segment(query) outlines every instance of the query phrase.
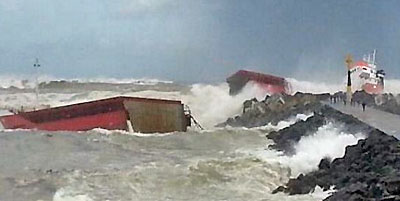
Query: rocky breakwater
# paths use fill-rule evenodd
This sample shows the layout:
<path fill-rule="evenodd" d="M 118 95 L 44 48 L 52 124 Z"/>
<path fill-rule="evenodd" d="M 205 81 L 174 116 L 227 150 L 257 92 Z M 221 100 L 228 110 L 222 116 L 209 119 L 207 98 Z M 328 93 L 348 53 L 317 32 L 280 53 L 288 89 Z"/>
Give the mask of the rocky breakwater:
<path fill-rule="evenodd" d="M 242 114 L 237 116 L 233 118 L 229 118 L 226 122 L 216 125 L 221 127 L 225 126 L 240 127 L 245 127 L 249 128 L 254 127 L 264 126 L 268 124 L 276 125 L 279 122 L 287 119 L 298 114 L 312 113 L 315 110 L 321 106 L 320 100 L 324 100 L 329 99 L 329 94 L 321 94 L 317 95 L 302 93 L 297 93 L 294 95 L 280 95 L 266 96 L 265 100 L 259 101 L 255 99 L 248 100 L 243 103 L 243 109 Z"/>
<path fill-rule="evenodd" d="M 288 154 L 293 154 L 292 145 L 301 139 L 301 137 L 314 132 L 321 126 L 329 122 L 336 122 L 343 125 L 342 129 L 350 133 L 361 132 L 367 136 L 364 140 L 359 140 L 356 145 L 348 146 L 346 148 L 344 157 L 333 159 L 325 158 L 320 161 L 318 169 L 305 175 L 301 174 L 296 178 L 290 179 L 286 185 L 278 187 L 273 193 L 282 192 L 292 195 L 297 194 L 306 194 L 311 192 L 318 186 L 325 190 L 333 188 L 337 191 L 324 200 L 400 200 L 400 145 L 399 140 L 367 125 L 349 115 L 344 114 L 334 110 L 328 106 L 322 106 L 314 115 L 305 121 L 301 121 L 289 127 L 276 132 L 270 133 L 267 137 L 273 140 L 276 144 L 271 146 Z"/>
<path fill-rule="evenodd" d="M 320 161 L 318 169 L 306 174 L 301 174 L 296 178 L 290 179 L 286 185 L 278 187 L 272 193 L 283 192 L 291 195 L 312 193 L 317 186 L 325 190 L 334 188 L 335 192 L 325 200 L 333 201 L 352 200 L 400 200 L 400 144 L 399 140 L 380 131 L 362 122 L 350 115 L 344 114 L 326 105 L 321 104 L 320 100 L 329 99 L 330 95 L 317 95 L 298 93 L 293 96 L 267 96 L 265 100 L 259 101 L 254 99 L 244 102 L 242 114 L 228 120 L 220 125 L 254 127 L 266 125 L 270 123 L 275 124 L 280 121 L 300 113 L 315 113 L 312 117 L 299 121 L 292 125 L 283 129 L 269 133 L 267 137 L 275 142 L 269 147 L 281 151 L 287 155 L 295 154 L 294 146 L 305 136 L 314 134 L 318 129 L 327 124 L 331 123 L 338 127 L 343 132 L 352 134 L 363 133 L 366 138 L 358 141 L 355 145 L 347 146 L 343 157 L 334 159 L 325 158 Z M 375 107 L 379 106 L 379 97 L 359 92 L 354 95 L 354 101 L 364 102 Z M 395 97 L 386 94 L 388 100 L 383 105 L 394 104 Z"/>
<path fill-rule="evenodd" d="M 272 139 L 275 143 L 269 146 L 269 147 L 285 153 L 289 155 L 294 154 L 294 146 L 303 136 L 307 136 L 313 134 L 321 127 L 329 123 L 333 123 L 341 126 L 341 131 L 348 133 L 368 133 L 372 130 L 375 130 L 372 127 L 349 115 L 340 112 L 335 110 L 328 106 L 324 105 L 319 105 L 319 107 L 315 107 L 313 111 L 315 115 L 305 120 L 301 120 L 290 126 L 282 129 L 278 131 L 273 131 L 268 134 L 266 138 Z"/>

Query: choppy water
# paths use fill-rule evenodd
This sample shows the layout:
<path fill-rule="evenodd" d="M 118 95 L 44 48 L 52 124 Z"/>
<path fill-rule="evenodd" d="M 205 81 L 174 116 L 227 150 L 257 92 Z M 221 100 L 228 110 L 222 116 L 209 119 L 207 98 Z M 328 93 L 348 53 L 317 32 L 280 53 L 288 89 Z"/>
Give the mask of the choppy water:
<path fill-rule="evenodd" d="M 255 150 L 263 150 L 268 143 L 263 132 L 252 130 L 234 130 L 224 129 L 215 131 L 201 132 L 175 133 L 162 136 L 150 136 L 146 137 L 131 135 L 121 132 L 112 133 L 97 130 L 79 133 L 69 133 L 65 132 L 49 133 L 27 131 L 5 132 L 0 133 L 0 155 L 2 159 L 0 163 L 0 200 L 163 200 L 320 200 L 320 194 L 290 197 L 282 194 L 274 195 L 269 194 L 273 189 L 287 181 L 290 175 L 290 169 L 274 161 L 263 158 L 251 153 Z"/>
<path fill-rule="evenodd" d="M 271 191 L 286 182 L 289 178 L 315 169 L 323 156 L 342 157 L 346 145 L 356 143 L 358 139 L 363 138 L 362 134 L 352 135 L 340 132 L 335 124 L 326 125 L 313 135 L 303 139 L 296 145 L 297 155 L 288 157 L 267 148 L 271 142 L 265 137 L 269 130 L 282 128 L 291 124 L 300 118 L 307 118 L 307 115 L 299 115 L 274 126 L 270 125 L 256 129 L 228 128 L 217 129 L 212 126 L 240 113 L 242 101 L 254 97 L 263 98 L 254 86 L 247 86 L 245 92 L 234 97 L 229 96 L 227 84 L 213 85 L 205 85 L 199 84 L 186 87 L 179 87 L 174 90 L 169 85 L 166 90 L 152 88 L 148 90 L 127 90 L 126 85 L 122 88 L 118 85 L 108 86 L 106 90 L 83 90 L 59 88 L 45 91 L 40 95 L 40 103 L 56 106 L 118 95 L 178 99 L 189 105 L 194 115 L 207 129 L 206 131 L 192 130 L 186 133 L 174 133 L 149 135 L 141 134 L 131 134 L 121 131 L 109 131 L 98 129 L 86 132 L 68 132 L 14 131 L 0 130 L 0 200 L 33 200 L 74 201 L 121 200 L 274 200 L 320 200 L 328 195 L 317 190 L 311 195 L 291 196 L 280 194 L 272 195 Z M 28 91 L 4 90 L 0 92 L 0 107 L 16 107 L 35 101 L 34 93 Z"/>

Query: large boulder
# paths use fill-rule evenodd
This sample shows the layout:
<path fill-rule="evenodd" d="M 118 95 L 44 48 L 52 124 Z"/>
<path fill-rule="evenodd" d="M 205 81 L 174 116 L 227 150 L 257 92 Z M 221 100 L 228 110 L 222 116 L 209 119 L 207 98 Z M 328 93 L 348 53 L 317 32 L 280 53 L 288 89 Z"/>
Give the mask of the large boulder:
<path fill-rule="evenodd" d="M 285 120 L 300 113 L 310 113 L 312 112 L 321 106 L 319 100 L 327 98 L 327 94 L 322 94 L 318 96 L 310 94 L 296 93 L 294 96 L 278 94 L 277 95 L 267 96 L 264 100 L 260 101 L 256 99 L 246 100 L 243 104 L 242 114 L 239 115 L 233 118 L 230 118 L 225 122 L 216 126 L 222 127 L 228 125 L 234 127 L 249 127 L 247 128 L 263 126 L 270 124 L 275 125 L 283 120 Z"/>
<path fill-rule="evenodd" d="M 356 145 L 347 146 L 344 157 L 335 159 L 330 163 L 324 159 L 320 162 L 319 169 L 308 174 L 300 176 L 289 181 L 286 186 L 280 187 L 273 192 L 282 191 L 291 194 L 303 194 L 310 193 L 317 185 L 328 190 L 330 186 L 334 186 L 338 191 L 325 200 L 373 200 L 377 199 L 384 200 L 399 200 L 400 186 L 400 144 L 398 140 L 392 136 L 387 135 L 379 130 L 374 129 L 369 132 L 367 138 L 359 141 Z"/>
<path fill-rule="evenodd" d="M 269 148 L 275 149 L 279 151 L 283 151 L 284 153 L 289 155 L 294 154 L 294 149 L 293 145 L 297 143 L 302 137 L 315 133 L 318 129 L 320 127 L 326 124 L 326 120 L 321 114 L 315 113 L 314 115 L 306 120 L 302 120 L 297 122 L 291 126 L 282 129 L 278 131 L 273 131 L 268 134 L 267 138 L 274 140 L 274 144 L 269 145 Z"/>

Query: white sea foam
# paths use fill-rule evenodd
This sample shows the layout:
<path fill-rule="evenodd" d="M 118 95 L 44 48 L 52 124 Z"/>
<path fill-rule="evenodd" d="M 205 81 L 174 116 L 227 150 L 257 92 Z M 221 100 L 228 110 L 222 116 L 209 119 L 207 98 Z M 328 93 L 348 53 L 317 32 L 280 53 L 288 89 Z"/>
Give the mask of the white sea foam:
<path fill-rule="evenodd" d="M 345 88 L 345 84 L 340 84 L 342 83 L 336 84 L 330 84 L 321 82 L 315 83 L 317 82 L 307 81 L 303 81 L 292 78 L 287 79 L 291 85 L 292 89 L 292 93 L 300 92 L 311 93 L 334 93 L 338 91 L 343 91 Z"/>
<path fill-rule="evenodd" d="M 120 95 L 179 100 L 190 106 L 195 118 L 208 130 L 201 132 L 189 132 L 184 135 L 176 135 L 176 133 L 152 134 L 130 133 L 126 131 L 112 131 L 101 129 L 94 129 L 88 132 L 96 132 L 106 135 L 115 134 L 116 139 L 130 139 L 117 141 L 113 143 L 133 143 L 129 147 L 136 152 L 145 151 L 149 148 L 153 149 L 155 145 L 161 144 L 152 151 L 161 150 L 153 153 L 135 156 L 139 159 L 144 156 L 151 155 L 153 160 L 160 164 L 167 155 L 177 157 L 176 164 L 168 165 L 176 160 L 168 160 L 168 164 L 158 166 L 153 169 L 144 169 L 132 174 L 112 171 L 104 181 L 90 175 L 83 175 L 88 177 L 77 177 L 77 181 L 68 186 L 60 188 L 53 197 L 53 201 L 94 201 L 97 196 L 90 193 L 101 194 L 105 189 L 110 195 L 123 192 L 133 186 L 134 190 L 126 192 L 126 197 L 131 196 L 132 192 L 138 189 L 139 195 L 146 196 L 144 192 L 156 185 L 160 190 L 159 195 L 164 196 L 171 194 L 177 198 L 182 194 L 181 189 L 203 190 L 205 195 L 208 191 L 217 189 L 215 198 L 221 198 L 230 195 L 239 195 L 245 197 L 254 196 L 250 198 L 266 197 L 273 200 L 320 200 L 329 195 L 317 188 L 312 195 L 288 196 L 281 194 L 273 195 L 269 194 L 272 189 L 286 182 L 289 167 L 293 176 L 311 171 L 316 169 L 319 162 L 323 157 L 337 158 L 343 156 L 346 146 L 353 144 L 365 137 L 361 134 L 353 135 L 341 132 L 332 123 L 322 127 L 313 135 L 304 137 L 294 146 L 296 153 L 292 156 L 285 156 L 272 150 L 265 150 L 264 142 L 265 138 L 261 131 L 238 137 L 249 130 L 214 129 L 214 125 L 241 113 L 243 101 L 255 97 L 259 100 L 265 99 L 265 92 L 252 83 L 247 84 L 242 92 L 235 96 L 230 96 L 228 84 L 224 83 L 215 85 L 203 84 L 193 84 L 188 92 L 180 91 L 168 92 L 147 90 L 138 92 L 128 91 L 89 91 L 81 93 L 44 93 L 40 95 L 40 103 L 57 106 L 111 97 Z M 344 88 L 341 84 L 333 85 L 301 81 L 290 79 L 294 91 L 310 92 L 315 93 L 335 92 Z M 32 93 L 1 93 L 0 98 L 0 107 L 17 107 L 35 102 L 36 96 Z M 32 81 L 25 82 L 23 78 L 10 78 L 0 81 L 0 87 L 15 86 L 21 88 L 30 88 L 34 86 Z M 291 125 L 300 119 L 305 120 L 313 114 L 300 114 L 287 120 L 280 122 L 275 126 L 269 125 L 265 128 L 278 130 Z M 100 78 L 98 79 L 80 79 L 81 82 L 142 83 L 135 80 L 114 80 L 110 78 Z M 184 167 L 182 161 L 187 161 L 186 154 L 191 159 L 204 161 L 189 167 Z M 387 81 L 387 90 L 395 91 L 400 85 L 400 81 Z M 246 153 L 257 156 L 248 158 L 237 155 L 235 151 L 243 153 L 240 147 L 247 149 Z M 78 184 L 87 182 L 94 182 L 88 187 L 83 187 Z M 50 77 L 42 77 L 40 81 L 58 80 Z M 110 158 L 117 160 L 122 152 L 118 152 L 119 155 L 114 155 Z M 103 186 L 102 189 L 90 189 L 98 185 Z M 94 153 L 97 158 L 105 153 Z M 215 197 L 211 197 L 204 197 L 204 200 L 211 200 Z M 194 189 L 184 185 L 197 185 Z M 159 80 L 151 80 L 146 83 L 155 83 Z M 106 146 L 99 143 L 90 146 Z M 255 152 L 255 143 L 260 143 L 257 148 Z M 60 161 L 64 162 L 65 158 L 59 157 Z M 82 155 L 91 154 L 85 151 Z M 63 144 L 70 141 L 62 140 Z M 184 186 L 174 186 L 170 184 L 182 185 Z M 73 162 L 76 158 L 68 159 Z M 204 196 L 200 193 L 197 198 Z M 188 198 L 193 195 L 187 193 Z M 210 137 L 204 140 L 205 135 Z M 73 152 L 78 148 L 73 147 Z M 93 181 L 88 181 L 91 176 Z M 135 181 L 144 181 L 140 183 Z"/>
<path fill-rule="evenodd" d="M 147 133 L 131 132 L 123 130 L 110 130 L 99 128 L 95 128 L 90 131 L 100 133 L 106 135 L 117 134 L 134 136 L 139 137 L 162 137 L 172 135 L 177 132 L 161 133 Z"/>
<path fill-rule="evenodd" d="M 163 80 L 154 78 L 115 78 L 105 77 L 83 78 L 63 78 L 57 77 L 50 75 L 40 74 L 37 78 L 38 82 L 63 81 L 83 83 L 99 83 L 122 84 L 126 84 L 149 85 L 154 85 L 160 83 L 166 83 L 170 84 L 174 81 Z M 22 89 L 29 88 L 34 88 L 36 85 L 36 76 L 28 75 L 16 75 L 11 74 L 7 75 L 0 75 L 0 88 L 4 88 L 15 87 Z"/>
<path fill-rule="evenodd" d="M 399 94 L 400 94 L 400 80 L 390 79 L 392 80 L 385 80 L 385 84 L 384 91 L 388 93 Z"/>
<path fill-rule="evenodd" d="M 298 114 L 295 116 L 289 118 L 289 119 L 278 122 L 278 124 L 277 125 L 273 125 L 270 123 L 267 125 L 259 128 L 269 129 L 278 130 L 280 130 L 284 128 L 288 127 L 301 120 L 306 120 L 314 115 L 313 113 L 309 114 Z"/>
<path fill-rule="evenodd" d="M 191 108 L 194 116 L 202 125 L 208 129 L 212 129 L 217 124 L 223 122 L 229 117 L 233 117 L 241 113 L 242 105 L 245 100 L 255 97 L 260 100 L 264 99 L 266 93 L 255 84 L 250 82 L 245 87 L 242 92 L 235 96 L 229 95 L 229 86 L 225 83 L 212 85 L 208 84 L 195 84 L 191 86 L 189 92 L 183 91 L 162 91 L 162 88 L 158 91 L 153 90 L 139 91 L 90 91 L 78 93 L 42 93 L 39 97 L 39 102 L 44 105 L 55 106 L 59 106 L 100 99 L 118 96 L 133 96 L 151 98 L 159 98 L 176 100 L 180 100 Z M 34 93 L 2 93 L 0 96 L 0 108 L 6 109 L 13 108 L 19 108 L 22 106 L 29 106 L 33 107 L 36 103 L 36 98 Z M 342 84 L 331 84 L 317 83 L 305 81 L 301 81 L 294 79 L 288 79 L 291 83 L 293 92 L 302 91 L 300 92 L 323 93 L 328 92 L 332 93 L 343 89 Z M 22 78 L 18 78 L 11 77 L 0 82 L 0 86 L 7 86 L 14 85 L 23 88 L 26 84 L 22 83 Z M 81 79 L 82 82 L 102 81 L 107 82 L 135 82 L 135 79 L 131 79 L 123 80 L 111 78 L 96 78 L 92 79 Z M 387 80 L 387 91 L 396 92 L 400 85 L 400 81 L 394 80 Z M 58 80 L 48 76 L 41 78 L 43 80 Z M 277 129 L 287 126 L 286 122 L 281 122 Z M 160 80 L 150 80 L 150 82 L 156 82 Z"/>
<path fill-rule="evenodd" d="M 84 194 L 77 193 L 72 191 L 71 189 L 62 188 L 58 190 L 57 191 L 53 197 L 53 201 L 94 201 L 88 195 Z"/>
<path fill-rule="evenodd" d="M 209 85 L 197 84 L 193 85 L 189 94 L 182 96 L 182 100 L 185 104 L 189 105 L 193 113 L 194 117 L 198 119 L 201 124 L 208 128 L 212 127 L 216 124 L 223 122 L 228 118 L 236 115 L 241 113 L 242 105 L 244 101 L 255 97 L 260 100 L 264 98 L 266 94 L 259 94 L 259 88 L 251 83 L 247 84 L 244 88 L 241 93 L 235 96 L 229 95 L 229 89 L 228 84 L 225 83 L 217 85 Z"/>
<path fill-rule="evenodd" d="M 293 93 L 297 92 L 316 93 L 332 93 L 330 94 L 340 91 L 345 91 L 346 89 L 346 82 L 339 83 L 333 84 L 335 83 L 314 82 L 310 81 L 303 81 L 292 78 L 288 78 L 287 80 L 289 81 L 292 87 L 292 91 Z M 390 80 L 385 80 L 384 92 L 387 93 L 399 94 L 400 92 L 400 80 L 394 79 L 388 79 Z M 354 85 L 361 85 L 358 83 L 354 83 Z"/>
<path fill-rule="evenodd" d="M 242 107 L 244 101 L 255 97 L 260 100 L 265 99 L 265 94 L 261 92 L 259 88 L 252 83 L 248 83 L 239 95 L 233 96 L 229 95 L 229 86 L 225 83 L 221 84 L 215 85 L 198 84 L 192 85 L 190 91 L 187 93 L 176 91 L 178 92 L 167 92 L 147 90 L 148 91 L 130 92 L 125 92 L 121 94 L 121 92 L 107 92 L 97 91 L 89 93 L 79 99 L 76 99 L 72 102 L 95 100 L 101 98 L 111 97 L 119 95 L 140 97 L 149 98 L 158 98 L 174 100 L 181 100 L 184 104 L 189 106 L 194 116 L 204 128 L 212 128 L 217 124 L 225 121 L 228 118 L 240 114 Z"/>
<path fill-rule="evenodd" d="M 298 143 L 294 147 L 295 151 L 295 155 L 291 156 L 283 156 L 279 158 L 280 162 L 290 167 L 292 171 L 292 175 L 296 176 L 301 173 L 307 173 L 311 171 L 316 169 L 321 159 L 327 157 L 332 159 L 336 158 L 343 157 L 345 153 L 345 147 L 349 145 L 353 145 L 357 143 L 361 139 L 366 138 L 362 133 L 354 135 L 341 132 L 334 124 L 328 124 L 318 129 L 316 133 L 312 135 L 302 137 Z"/>
<path fill-rule="evenodd" d="M 63 78 L 45 74 L 41 74 L 37 77 L 39 82 L 61 81 L 61 80 L 73 82 L 86 83 L 103 83 L 126 84 L 153 85 L 159 83 L 173 83 L 173 81 L 165 80 L 154 78 L 115 78 L 111 77 L 73 78 Z M 286 78 L 292 86 L 292 92 L 325 93 L 332 93 L 345 90 L 345 80 L 341 83 L 330 83 L 309 81 L 303 80 L 299 80 L 295 78 Z M 21 89 L 26 88 L 34 88 L 36 81 L 36 77 L 28 74 L 24 75 L 4 74 L 0 76 L 0 88 L 16 87 Z M 386 79 L 385 82 L 385 92 L 392 93 L 400 93 L 400 80 L 394 79 Z M 259 92 L 263 93 L 264 96 L 262 89 L 259 89 Z"/>
<path fill-rule="evenodd" d="M 354 135 L 342 132 L 340 130 L 336 125 L 330 123 L 319 128 L 317 132 L 312 135 L 302 137 L 298 143 L 294 145 L 295 154 L 291 156 L 283 155 L 285 154 L 271 150 L 246 151 L 249 154 L 253 154 L 270 162 L 276 162 L 291 169 L 291 176 L 295 177 L 302 173 L 304 174 L 317 169 L 320 161 L 325 157 L 332 159 L 336 158 L 343 157 L 345 153 L 345 147 L 349 145 L 355 145 L 360 139 L 364 139 L 366 136 L 360 133 Z"/>

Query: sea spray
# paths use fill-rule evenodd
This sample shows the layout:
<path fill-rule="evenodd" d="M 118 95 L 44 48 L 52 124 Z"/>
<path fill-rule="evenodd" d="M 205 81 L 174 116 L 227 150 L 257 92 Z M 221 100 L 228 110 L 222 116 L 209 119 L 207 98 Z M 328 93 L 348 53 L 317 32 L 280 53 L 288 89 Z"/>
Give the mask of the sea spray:
<path fill-rule="evenodd" d="M 292 78 L 287 78 L 291 86 L 292 90 L 291 90 L 293 94 L 297 92 L 312 93 L 334 93 L 338 91 L 343 91 L 345 86 L 344 84 L 332 84 L 320 82 L 316 83 L 317 82 L 299 80 Z"/>
<path fill-rule="evenodd" d="M 242 92 L 234 96 L 229 95 L 229 88 L 227 84 L 225 83 L 217 85 L 207 85 L 199 84 L 193 85 L 191 89 L 189 94 L 182 96 L 182 100 L 185 104 L 189 105 L 192 110 L 193 114 L 199 121 L 203 125 L 208 128 L 211 128 L 217 124 L 223 122 L 228 118 L 240 114 L 242 110 L 242 105 L 245 100 L 250 99 L 255 97 L 262 100 L 266 96 L 258 94 L 259 89 L 251 83 L 247 84 L 242 91 Z"/>
<path fill-rule="evenodd" d="M 78 193 L 65 188 L 60 188 L 62 189 L 57 190 L 53 198 L 53 201 L 92 201 L 94 200 L 87 195 L 83 193 Z"/>
<path fill-rule="evenodd" d="M 385 80 L 385 85 L 384 92 L 387 93 L 400 94 L 400 80 L 394 79 L 388 79 L 390 80 Z"/>
<path fill-rule="evenodd" d="M 145 85 L 168 84 L 172 84 L 173 81 L 157 79 L 155 78 L 118 78 L 108 77 L 76 78 L 62 78 L 44 74 L 40 74 L 38 77 L 38 81 L 41 83 L 48 83 L 52 81 L 66 82 L 73 83 L 97 83 L 120 84 L 126 84 Z M 34 88 L 36 84 L 36 80 L 30 75 L 24 75 L 22 74 L 18 75 L 10 74 L 6 75 L 2 74 L 4 75 L 0 75 L 0 88 L 8 88 L 13 87 L 21 89 L 30 89 Z"/>
<path fill-rule="evenodd" d="M 306 121 L 308 118 L 313 116 L 315 114 L 311 113 L 308 113 L 310 114 L 296 114 L 296 115 L 289 118 L 290 119 L 280 121 L 277 125 L 273 125 L 270 123 L 267 125 L 262 127 L 258 127 L 256 128 L 269 129 L 276 130 L 276 131 L 290 126 L 301 120 Z"/>
<path fill-rule="evenodd" d="M 108 140 L 96 143 L 120 147 L 124 150 L 139 152 L 132 155 L 130 160 L 135 159 L 139 156 L 144 157 L 141 152 L 152 155 L 153 160 L 129 166 L 123 168 L 116 166 L 111 169 L 97 170 L 76 171 L 62 175 L 64 181 L 61 188 L 57 191 L 56 195 L 67 200 L 79 196 L 79 198 L 89 198 L 93 200 L 180 200 L 229 200 L 236 201 L 248 199 L 253 200 L 319 200 L 325 197 L 320 194 L 314 195 L 288 196 L 284 194 L 271 195 L 271 191 L 289 179 L 289 168 L 276 163 L 271 163 L 256 157 L 236 151 L 241 148 L 253 149 L 263 147 L 264 134 L 255 131 L 225 130 L 218 130 L 211 132 L 207 132 L 200 135 L 195 133 L 177 133 L 169 136 L 139 138 L 126 135 L 107 135 Z M 106 163 L 99 167 L 107 167 Z M 80 137 L 85 137 L 83 133 Z"/>
<path fill-rule="evenodd" d="M 357 143 L 359 139 L 363 139 L 366 137 L 362 133 L 350 134 L 342 132 L 339 128 L 339 126 L 332 123 L 327 123 L 329 124 L 323 126 L 318 129 L 316 133 L 307 136 L 303 136 L 300 141 L 293 145 L 294 146 L 295 154 L 290 156 L 284 155 L 281 153 L 274 153 L 278 154 L 278 158 L 273 159 L 285 166 L 290 167 L 291 171 L 291 176 L 296 177 L 302 173 L 307 173 L 311 171 L 316 170 L 321 159 L 326 157 L 332 159 L 343 157 L 345 153 L 345 147 L 349 145 L 353 145 Z M 268 150 L 269 157 L 274 155 L 272 150 Z"/>

